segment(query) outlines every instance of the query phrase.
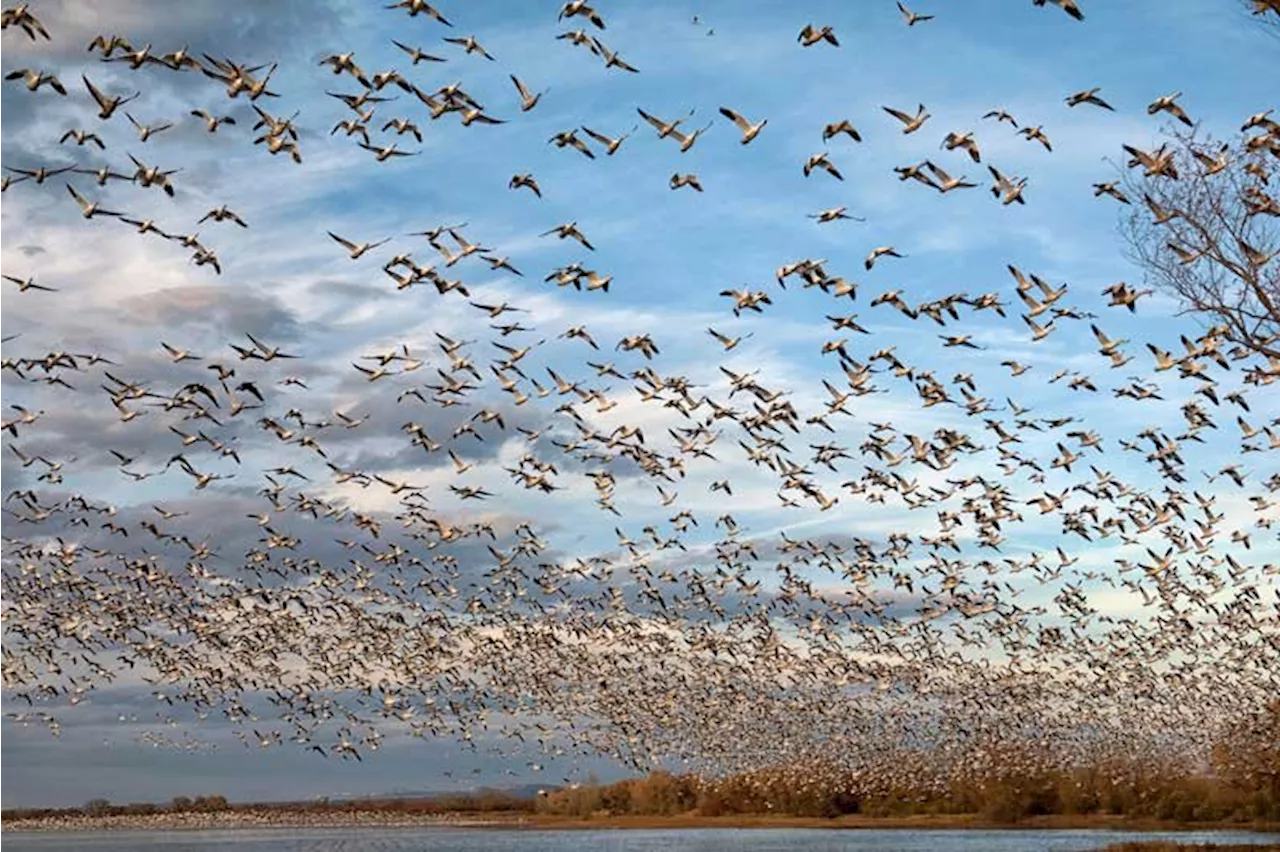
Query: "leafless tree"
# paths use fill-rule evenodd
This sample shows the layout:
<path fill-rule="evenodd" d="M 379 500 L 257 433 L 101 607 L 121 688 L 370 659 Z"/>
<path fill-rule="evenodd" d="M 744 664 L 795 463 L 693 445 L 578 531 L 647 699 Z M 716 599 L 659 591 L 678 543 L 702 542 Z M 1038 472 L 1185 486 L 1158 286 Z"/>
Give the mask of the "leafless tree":
<path fill-rule="evenodd" d="M 1280 0 L 1241 0 L 1242 4 L 1251 14 L 1257 20 L 1274 35 L 1280 36 Z"/>
<path fill-rule="evenodd" d="M 1125 146 L 1130 157 L 1119 183 L 1122 198 L 1130 202 L 1121 229 L 1130 258 L 1145 272 L 1147 285 L 1179 298 L 1188 314 L 1199 315 L 1215 326 L 1219 336 L 1269 360 L 1268 373 L 1280 376 L 1280 202 L 1268 193 L 1272 173 L 1280 170 L 1280 125 L 1264 114 L 1247 119 L 1238 136 L 1227 142 L 1214 141 L 1196 128 L 1170 130 L 1168 140 L 1153 152 Z"/>

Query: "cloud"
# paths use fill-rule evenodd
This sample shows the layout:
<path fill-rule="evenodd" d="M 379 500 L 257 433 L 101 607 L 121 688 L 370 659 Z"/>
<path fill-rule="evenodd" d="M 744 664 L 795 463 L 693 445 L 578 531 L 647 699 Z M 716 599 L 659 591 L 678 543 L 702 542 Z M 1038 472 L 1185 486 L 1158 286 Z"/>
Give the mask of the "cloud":
<path fill-rule="evenodd" d="M 152 326 L 164 330 L 171 329 L 184 336 L 190 333 L 185 327 L 193 324 L 206 325 L 221 338 L 251 334 L 267 340 L 289 342 L 299 339 L 300 330 L 294 317 L 279 301 L 268 296 L 251 293 L 227 293 L 224 289 L 206 285 L 152 291 L 146 295 L 121 301 L 122 320 L 130 326 Z"/>

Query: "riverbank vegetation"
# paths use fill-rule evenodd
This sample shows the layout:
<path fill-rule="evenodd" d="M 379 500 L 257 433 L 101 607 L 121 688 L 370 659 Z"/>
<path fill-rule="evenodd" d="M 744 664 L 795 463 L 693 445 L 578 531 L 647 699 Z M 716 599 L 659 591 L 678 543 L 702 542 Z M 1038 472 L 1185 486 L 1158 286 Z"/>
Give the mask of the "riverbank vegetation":
<path fill-rule="evenodd" d="M 944 789 L 916 789 L 907 784 L 891 785 L 876 794 L 853 794 L 861 779 L 850 778 L 831 766 L 765 769 L 714 780 L 656 771 L 644 777 L 550 789 L 534 797 L 500 791 L 448 794 L 444 796 L 363 798 L 359 800 L 290 802 L 229 802 L 225 796 L 178 797 L 167 803 L 114 803 L 101 798 L 78 808 L 0 810 L 0 822 L 78 816 L 143 816 L 159 814 L 214 814 L 226 811 L 266 811 L 299 814 L 370 812 L 411 816 L 453 814 L 534 815 L 552 820 L 621 817 L 809 817 L 815 819 L 855 816 L 892 822 L 920 816 L 948 822 L 947 817 L 973 817 L 979 824 L 1014 824 L 1043 817 L 1083 817 L 1069 824 L 1087 824 L 1090 816 L 1184 824 L 1235 824 L 1280 823 L 1280 799 L 1271 778 L 1260 784 L 1207 775 L 1194 775 L 1156 766 L 1101 765 L 1068 771 L 1000 771 L 995 763 L 986 775 L 958 780 Z"/>
<path fill-rule="evenodd" d="M 436 795 L 335 800 L 324 798 L 307 801 L 256 803 L 231 803 L 223 794 L 192 797 L 179 796 L 166 803 L 112 803 L 104 799 L 93 799 L 82 807 L 62 808 L 23 808 L 2 810 L 0 817 L 4 822 L 82 817 L 122 817 L 164 814 L 214 814 L 242 812 L 258 812 L 310 814 L 323 813 L 383 813 L 391 815 L 424 816 L 466 813 L 473 814 L 500 814 L 533 813 L 536 801 L 530 796 L 523 796 L 500 790 L 481 789 L 474 792 Z"/>
<path fill-rule="evenodd" d="M 553 825 L 582 819 L 594 823 L 638 818 L 648 824 L 665 820 L 701 820 L 710 823 L 736 823 L 758 817 L 767 820 L 803 819 L 858 823 L 881 820 L 888 824 L 923 820 L 932 825 L 991 825 L 1033 823 L 1065 827 L 1120 822 L 1198 825 L 1276 825 L 1280 820 L 1274 776 L 1264 785 L 1221 777 L 1180 774 L 1167 767 L 1103 765 L 1067 772 L 1016 773 L 992 769 L 986 776 L 959 781 L 942 790 L 922 790 L 903 785 L 870 796 L 850 793 L 857 782 L 831 767 L 773 768 L 711 780 L 659 771 L 642 778 L 548 789 L 533 797 L 495 790 L 432 796 L 266 803 L 233 803 L 221 795 L 178 797 L 167 803 L 112 803 L 100 798 L 78 808 L 7 809 L 1 814 L 4 822 L 63 818 L 266 812 L 295 815 L 377 813 L 390 819 L 452 814 L 486 815 L 507 820 L 524 816 Z"/>
<path fill-rule="evenodd" d="M 577 817 L 600 815 L 671 815 L 693 813 L 706 817 L 771 814 L 829 818 L 851 815 L 866 817 L 975 816 L 988 823 L 1007 824 L 1037 817 L 1108 816 L 1187 823 L 1280 823 L 1280 702 L 1275 703 L 1214 747 L 1211 767 L 1192 767 L 1173 756 L 1166 760 L 1112 757 L 1078 762 L 1073 768 L 1055 768 L 1033 747 L 994 743 L 975 745 L 966 755 L 952 755 L 954 771 L 940 777 L 936 755 L 926 750 L 897 754 L 890 771 L 877 777 L 824 762 L 763 769 L 716 778 L 655 772 L 646 777 L 607 784 L 576 785 L 547 792 L 535 802 L 538 813 Z"/>
<path fill-rule="evenodd" d="M 768 814 L 831 818 L 847 815 L 889 818 L 916 816 L 979 816 L 984 822 L 1010 823 L 1041 816 L 1111 816 L 1190 823 L 1225 823 L 1280 822 L 1280 793 L 1271 777 L 1265 784 L 1243 783 L 1218 776 L 1182 774 L 1172 767 L 1103 765 L 1069 771 L 1002 771 L 994 766 L 982 775 L 955 781 L 943 789 L 917 789 L 904 782 L 875 793 L 851 793 L 864 782 L 832 767 L 770 769 L 711 780 L 654 771 L 648 777 L 600 785 L 587 784 L 550 791 L 535 802 L 538 813 L 585 818 L 594 814 L 671 816 L 690 812 L 707 817 Z"/>
<path fill-rule="evenodd" d="M 487 789 L 455 794 L 259 804 L 233 803 L 222 795 L 175 798 L 167 803 L 114 804 L 99 798 L 80 808 L 4 810 L 4 821 L 76 817 L 103 817 L 236 812 L 318 814 L 377 813 L 415 817 L 450 814 L 502 815 L 503 819 L 531 817 L 540 822 L 641 818 L 721 820 L 792 817 L 818 820 L 856 817 L 858 821 L 920 818 L 943 822 L 1003 825 L 1054 818 L 1065 825 L 1120 821 L 1198 825 L 1280 826 L 1280 706 L 1280 702 L 1214 748 L 1212 766 L 1193 770 L 1177 760 L 1102 759 L 1059 770 L 1047 765 L 1033 749 L 990 744 L 952 762 L 957 770 L 939 782 L 935 754 L 923 750 L 896 755 L 892 772 L 877 777 L 820 761 L 713 777 L 656 771 L 646 776 L 607 783 L 590 782 L 527 793 Z"/>

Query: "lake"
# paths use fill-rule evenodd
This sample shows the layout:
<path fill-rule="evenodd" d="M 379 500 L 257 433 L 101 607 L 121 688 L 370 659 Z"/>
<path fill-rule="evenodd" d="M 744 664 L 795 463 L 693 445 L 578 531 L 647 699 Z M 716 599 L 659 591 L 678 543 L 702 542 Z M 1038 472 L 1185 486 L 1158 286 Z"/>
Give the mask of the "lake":
<path fill-rule="evenodd" d="M 246 852 L 537 852 L 1043 852 L 1084 852 L 1127 840 L 1171 840 L 1183 843 L 1275 843 L 1280 849 L 1280 834 L 1229 832 L 1136 833 L 1099 830 L 1022 831 L 955 830 L 951 831 L 784 829 L 613 830 L 538 831 L 466 829 L 264 829 L 174 832 L 123 832 L 43 834 L 8 832 L 8 852 L 71 850 L 95 852 L 208 852 L 212 850 Z"/>

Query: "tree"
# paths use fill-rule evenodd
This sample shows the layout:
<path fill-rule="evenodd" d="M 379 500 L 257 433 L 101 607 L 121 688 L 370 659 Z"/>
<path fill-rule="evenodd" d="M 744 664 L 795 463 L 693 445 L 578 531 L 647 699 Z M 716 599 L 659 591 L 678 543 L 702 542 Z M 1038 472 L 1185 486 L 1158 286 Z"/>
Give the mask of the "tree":
<path fill-rule="evenodd" d="M 1243 0 L 1244 5 L 1248 8 L 1251 14 L 1261 21 L 1263 25 L 1269 28 L 1273 33 L 1280 34 L 1280 0 Z"/>
<path fill-rule="evenodd" d="M 1187 313 L 1200 315 L 1215 325 L 1216 336 L 1270 359 L 1270 367 L 1255 374 L 1272 379 L 1280 376 L 1280 202 L 1268 193 L 1268 180 L 1280 164 L 1280 124 L 1261 113 L 1246 120 L 1237 138 L 1217 143 L 1195 127 L 1171 131 L 1169 140 L 1152 152 L 1125 145 L 1129 158 L 1121 181 L 1122 199 L 1132 202 L 1121 228 L 1130 258 L 1144 271 L 1148 285 L 1179 298 Z"/>
<path fill-rule="evenodd" d="M 1217 743 L 1213 750 L 1213 765 L 1218 776 L 1240 790 L 1252 795 L 1255 817 L 1274 819 L 1280 816 L 1280 699 L 1276 699 L 1251 718 L 1238 720 L 1229 730 L 1229 738 Z"/>
<path fill-rule="evenodd" d="M 227 799 L 223 796 L 219 795 L 197 797 L 192 803 L 192 809 L 198 811 L 206 812 L 226 810 L 229 806 Z"/>
<path fill-rule="evenodd" d="M 82 809 L 85 814 L 89 816 L 103 816 L 108 814 L 112 811 L 113 807 L 107 799 L 101 798 L 96 798 L 88 801 Z"/>

